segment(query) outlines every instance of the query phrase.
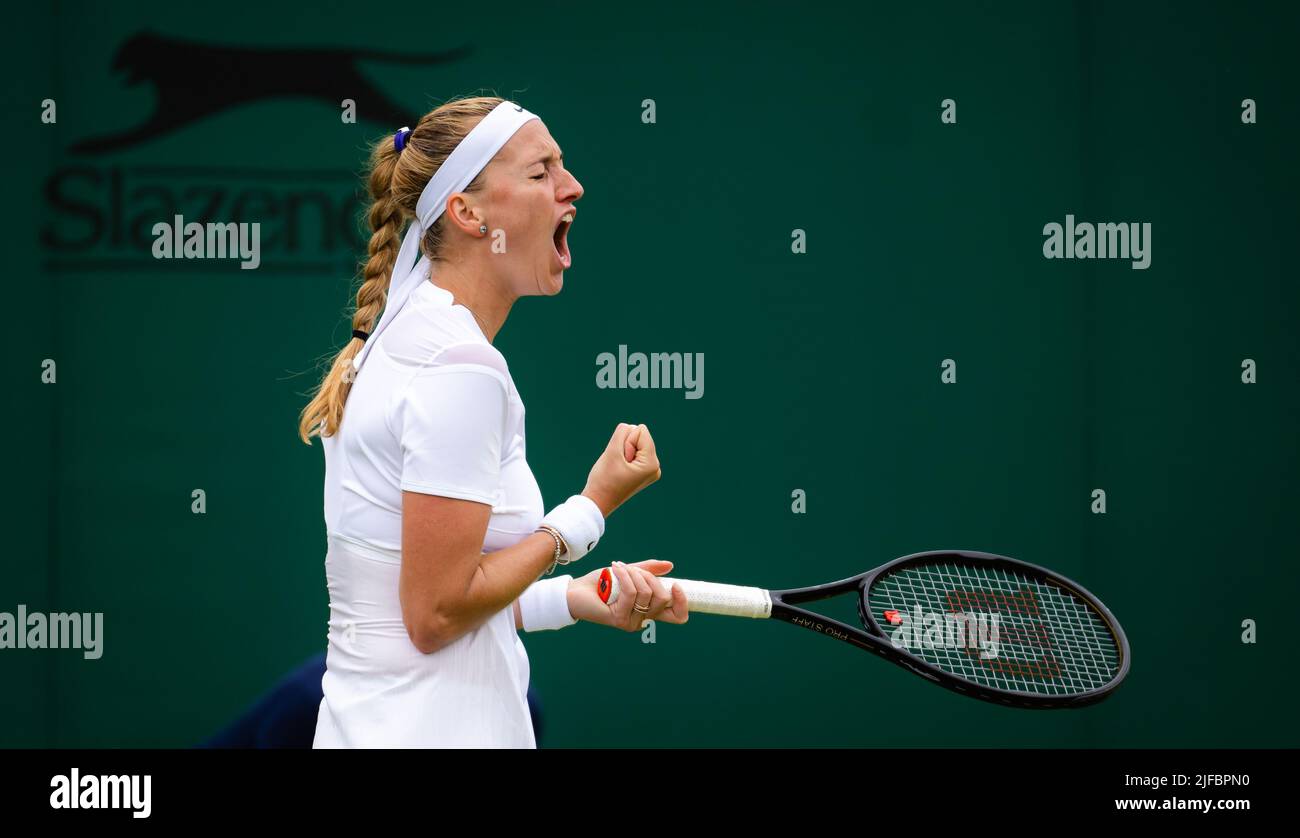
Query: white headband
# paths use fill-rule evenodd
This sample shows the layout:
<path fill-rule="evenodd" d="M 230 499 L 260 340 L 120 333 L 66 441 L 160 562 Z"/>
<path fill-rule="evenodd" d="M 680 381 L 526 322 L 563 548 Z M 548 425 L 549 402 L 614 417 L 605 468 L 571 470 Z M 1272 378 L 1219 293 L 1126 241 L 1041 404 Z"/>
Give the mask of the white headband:
<path fill-rule="evenodd" d="M 512 102 L 505 100 L 480 121 L 457 146 L 434 174 L 423 190 L 417 204 L 417 217 L 408 227 L 390 279 L 385 309 L 379 321 L 353 360 L 354 369 L 358 370 L 379 336 L 402 308 L 414 290 L 430 275 L 431 263 L 423 254 L 412 268 L 411 262 L 420 251 L 420 243 L 424 234 L 443 212 L 451 195 L 464 190 L 523 125 L 539 117 Z"/>

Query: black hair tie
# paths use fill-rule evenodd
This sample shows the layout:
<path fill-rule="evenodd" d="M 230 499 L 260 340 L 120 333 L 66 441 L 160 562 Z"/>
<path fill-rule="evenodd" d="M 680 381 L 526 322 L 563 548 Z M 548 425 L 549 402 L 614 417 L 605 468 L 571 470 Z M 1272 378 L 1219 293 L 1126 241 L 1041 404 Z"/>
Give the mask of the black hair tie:
<path fill-rule="evenodd" d="M 357 329 L 352 330 L 352 336 L 359 339 L 364 342 L 368 339 L 369 335 L 367 332 Z"/>

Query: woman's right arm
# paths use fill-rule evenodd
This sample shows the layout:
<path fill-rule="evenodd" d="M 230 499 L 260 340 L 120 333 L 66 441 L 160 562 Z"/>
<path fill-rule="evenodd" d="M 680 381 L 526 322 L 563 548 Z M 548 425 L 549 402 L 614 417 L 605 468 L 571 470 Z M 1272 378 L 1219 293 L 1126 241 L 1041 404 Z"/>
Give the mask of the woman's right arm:
<path fill-rule="evenodd" d="M 402 521 L 402 559 L 399 590 L 404 622 L 413 644 L 426 655 L 441 649 L 510 605 L 551 566 L 556 541 L 546 532 L 533 533 L 516 544 L 486 555 L 482 549 L 491 512 L 490 504 L 404 490 Z M 591 471 L 584 493 L 606 517 L 639 490 L 658 479 L 661 472 L 652 437 L 645 425 L 619 425 Z"/>
<path fill-rule="evenodd" d="M 514 545 L 490 554 L 481 553 L 492 506 L 477 502 L 411 492 L 403 492 L 403 543 L 399 590 L 404 622 L 412 643 L 424 654 L 434 653 L 475 628 L 509 605 L 549 567 L 554 555 L 554 540 L 548 533 L 534 533 Z"/>
<path fill-rule="evenodd" d="M 590 472 L 582 494 L 594 501 L 606 519 L 624 502 L 641 489 L 658 480 L 662 474 L 655 445 L 647 426 L 619 423 L 609 442 Z"/>

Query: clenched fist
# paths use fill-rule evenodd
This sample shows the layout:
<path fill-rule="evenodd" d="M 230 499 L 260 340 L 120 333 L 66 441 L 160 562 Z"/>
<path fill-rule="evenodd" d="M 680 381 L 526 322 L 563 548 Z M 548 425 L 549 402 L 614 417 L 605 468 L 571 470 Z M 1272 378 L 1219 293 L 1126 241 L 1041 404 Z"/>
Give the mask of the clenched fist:
<path fill-rule="evenodd" d="M 606 519 L 616 509 L 641 489 L 660 478 L 661 470 L 653 439 L 646 425 L 635 425 L 620 423 L 616 428 L 606 447 L 592 468 L 582 494 L 595 502 Z"/>

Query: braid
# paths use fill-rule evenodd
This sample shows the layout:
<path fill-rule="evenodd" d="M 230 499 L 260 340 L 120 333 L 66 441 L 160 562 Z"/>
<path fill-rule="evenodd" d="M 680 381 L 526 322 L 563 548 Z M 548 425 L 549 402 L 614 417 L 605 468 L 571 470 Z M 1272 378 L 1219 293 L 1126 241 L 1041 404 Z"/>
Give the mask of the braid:
<path fill-rule="evenodd" d="M 370 333 L 383 311 L 393 267 L 400 249 L 400 236 L 404 217 L 401 207 L 392 195 L 392 179 L 398 156 L 390 141 L 381 140 L 372 151 L 372 167 L 368 185 L 372 203 L 368 216 L 372 232 L 368 246 L 369 255 L 362 270 L 363 280 L 358 288 L 352 322 L 352 329 Z M 309 443 L 312 435 L 331 436 L 337 432 L 353 378 L 352 360 L 364 344 L 355 334 L 338 354 L 312 400 L 303 411 L 299 427 L 300 438 Z"/>
<path fill-rule="evenodd" d="M 378 320 L 386 301 L 388 286 L 401 244 L 402 227 L 404 218 L 401 209 L 389 193 L 375 194 L 378 177 L 378 170 L 371 180 L 373 202 L 368 218 L 372 233 L 368 246 L 369 256 L 362 269 L 363 281 L 358 289 L 352 323 L 353 329 L 371 332 Z"/>

